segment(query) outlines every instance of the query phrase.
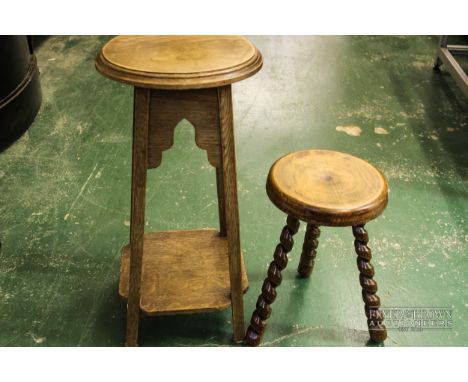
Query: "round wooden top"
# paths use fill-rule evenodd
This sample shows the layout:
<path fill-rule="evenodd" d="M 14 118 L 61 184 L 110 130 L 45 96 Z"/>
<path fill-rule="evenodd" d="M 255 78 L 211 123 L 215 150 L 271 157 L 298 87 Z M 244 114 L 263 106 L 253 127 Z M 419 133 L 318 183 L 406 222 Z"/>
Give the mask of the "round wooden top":
<path fill-rule="evenodd" d="M 319 225 L 332 226 L 347 226 L 363 224 L 379 215 L 385 209 L 388 199 L 388 191 L 386 179 L 379 171 L 367 162 L 359 158 L 339 152 L 323 150 L 307 150 L 289 154 L 276 161 L 270 170 L 267 182 L 267 193 L 274 204 L 281 210 L 302 220 Z"/>
<path fill-rule="evenodd" d="M 262 67 L 262 56 L 255 46 L 246 38 L 239 36 L 119 36 L 112 39 L 104 45 L 98 54 L 95 62 L 97 70 L 102 74 L 114 80 L 141 87 L 168 89 L 192 89 L 216 87 L 226 85 L 249 77 L 256 73 Z"/>

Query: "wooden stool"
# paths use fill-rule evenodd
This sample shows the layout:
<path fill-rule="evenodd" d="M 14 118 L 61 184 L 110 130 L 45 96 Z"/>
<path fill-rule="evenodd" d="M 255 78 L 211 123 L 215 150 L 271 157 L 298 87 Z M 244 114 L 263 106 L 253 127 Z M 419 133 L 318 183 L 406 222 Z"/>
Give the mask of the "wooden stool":
<path fill-rule="evenodd" d="M 262 57 L 256 47 L 245 38 L 237 36 L 119 36 L 106 43 L 97 56 L 95 64 L 98 71 L 105 76 L 134 86 L 134 106 L 130 242 L 122 251 L 119 290 L 120 297 L 127 299 L 127 346 L 137 346 L 140 308 L 147 315 L 219 310 L 232 306 L 233 341 L 241 342 L 244 336 L 243 305 L 242 295 L 248 285 L 240 248 L 239 225 L 231 84 L 254 75 L 262 67 Z M 180 231 L 144 233 L 145 194 L 147 169 L 159 167 L 162 159 L 162 153 L 173 145 L 175 127 L 184 117 L 194 125 L 196 145 L 207 151 L 208 160 L 216 169 L 220 229 L 216 230 Z"/>
<path fill-rule="evenodd" d="M 373 341 L 378 342 L 384 341 L 387 335 L 380 309 L 380 298 L 376 295 L 377 285 L 373 279 L 374 269 L 370 262 L 371 258 L 371 249 L 367 246 L 368 235 L 364 227 L 365 223 L 375 218 L 385 209 L 388 199 L 387 184 L 384 176 L 370 164 L 356 157 L 339 152 L 320 150 L 307 150 L 286 155 L 274 163 L 269 172 L 266 188 L 269 198 L 277 207 L 288 215 L 287 224 L 283 229 L 277 246 L 265 280 L 246 334 L 245 343 L 252 346 L 258 346 L 265 329 L 265 321 L 271 314 L 271 304 L 275 301 L 277 294 L 276 289 L 282 282 L 281 271 L 286 267 L 288 260 L 287 254 L 293 247 L 293 235 L 299 231 L 299 219 L 308 223 L 298 269 L 300 277 L 308 277 L 313 270 L 320 231 L 319 226 L 331 226 L 336 227 L 351 226 L 355 239 L 354 244 L 357 255 L 357 265 L 360 272 L 360 280 L 370 336 Z"/>

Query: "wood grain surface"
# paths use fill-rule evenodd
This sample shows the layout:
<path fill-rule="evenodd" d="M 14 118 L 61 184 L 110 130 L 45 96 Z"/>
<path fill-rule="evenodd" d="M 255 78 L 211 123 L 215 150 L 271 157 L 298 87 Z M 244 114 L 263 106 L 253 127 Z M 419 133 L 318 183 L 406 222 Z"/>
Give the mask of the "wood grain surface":
<path fill-rule="evenodd" d="M 262 67 L 262 56 L 255 46 L 248 40 L 241 36 L 182 36 L 117 36 L 104 45 L 96 57 L 95 63 L 98 71 L 109 78 L 137 86 L 164 89 L 191 89 L 215 87 L 226 85 L 249 77 L 256 73 Z"/>
<path fill-rule="evenodd" d="M 267 183 L 267 193 L 274 204 L 284 212 L 300 219 L 316 225 L 335 226 L 346 226 L 362 224 L 378 216 L 386 208 L 388 191 L 386 179 L 378 170 L 364 160 L 344 153 L 322 150 L 305 150 L 284 156 L 274 163 L 269 172 Z"/>
<path fill-rule="evenodd" d="M 187 120 L 195 127 L 195 141 L 198 147 L 207 151 L 208 161 L 215 167 L 221 167 L 221 148 L 219 126 L 218 95 L 217 89 L 177 90 L 161 90 L 157 89 L 151 91 L 150 117 L 148 158 L 148 168 L 156 168 L 161 164 L 162 152 L 172 147 L 174 140 L 174 129 L 183 118 Z"/>
<path fill-rule="evenodd" d="M 227 239 L 220 236 L 216 230 L 207 229 L 192 231 L 173 231 L 145 233 L 144 238 L 144 250 L 141 283 L 141 294 L 140 307 L 144 313 L 150 315 L 194 312 L 220 310 L 231 306 Z M 120 296 L 124 299 L 128 298 L 129 288 L 130 245 L 126 245 L 122 250 L 119 290 Z M 240 270 L 243 293 L 248 289 L 247 277 L 242 257 Z"/>

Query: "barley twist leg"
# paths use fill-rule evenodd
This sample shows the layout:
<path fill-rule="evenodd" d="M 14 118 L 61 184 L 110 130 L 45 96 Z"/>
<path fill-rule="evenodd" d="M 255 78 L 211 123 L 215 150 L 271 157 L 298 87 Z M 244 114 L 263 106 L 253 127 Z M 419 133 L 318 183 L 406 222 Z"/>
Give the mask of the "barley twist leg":
<path fill-rule="evenodd" d="M 264 281 L 262 288 L 262 292 L 258 298 L 255 311 L 254 311 L 244 340 L 245 344 L 252 346 L 258 346 L 265 329 L 265 320 L 269 318 L 271 314 L 271 309 L 270 305 L 275 301 L 277 295 L 276 288 L 281 284 L 282 278 L 281 272 L 287 265 L 288 260 L 287 253 L 290 252 L 294 245 L 293 236 L 299 230 L 299 220 L 291 216 L 288 216 L 286 225 L 281 232 L 280 240 L 280 244 L 278 244 L 274 253 L 274 259 L 270 264 L 267 277 Z"/>
<path fill-rule="evenodd" d="M 384 318 L 382 313 L 379 309 L 380 305 L 380 299 L 377 295 L 377 284 L 373 277 L 375 273 L 370 261 L 372 257 L 371 249 L 367 246 L 368 240 L 368 234 L 363 225 L 359 225 L 352 228 L 355 239 L 354 243 L 357 256 L 357 265 L 360 272 L 360 282 L 362 289 L 362 297 L 365 304 L 365 312 L 366 314 L 370 337 L 375 342 L 383 342 L 387 337 L 387 333 L 385 325 L 382 324 Z"/>
<path fill-rule="evenodd" d="M 314 267 L 316 255 L 317 254 L 316 250 L 318 246 L 318 240 L 317 240 L 320 235 L 320 230 L 318 226 L 308 223 L 304 239 L 300 261 L 298 268 L 298 272 L 301 277 L 309 277 Z"/>

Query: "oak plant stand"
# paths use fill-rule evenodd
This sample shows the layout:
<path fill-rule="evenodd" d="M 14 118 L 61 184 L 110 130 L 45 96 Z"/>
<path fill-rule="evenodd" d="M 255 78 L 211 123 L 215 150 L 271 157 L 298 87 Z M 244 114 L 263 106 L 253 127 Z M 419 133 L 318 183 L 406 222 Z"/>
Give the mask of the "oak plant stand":
<path fill-rule="evenodd" d="M 380 300 L 377 294 L 377 282 L 373 279 L 374 269 L 370 262 L 372 255 L 368 245 L 368 234 L 364 227 L 366 223 L 381 214 L 387 205 L 388 193 L 386 178 L 380 172 L 364 160 L 344 153 L 322 150 L 307 150 L 286 155 L 275 162 L 269 172 L 266 188 L 269 198 L 277 207 L 288 215 L 286 225 L 283 229 L 259 297 L 246 334 L 245 343 L 251 346 L 258 346 L 265 331 L 265 322 L 271 315 L 271 304 L 275 301 L 277 294 L 276 288 L 281 284 L 282 278 L 281 271 L 287 266 L 288 260 L 287 253 L 291 251 L 294 243 L 293 236 L 298 232 L 300 220 L 305 221 L 307 225 L 298 271 L 300 277 L 309 277 L 314 267 L 320 232 L 319 226 L 329 226 L 336 227 L 351 226 L 355 239 L 354 244 L 357 255 L 357 264 L 370 337 L 374 342 L 383 342 L 387 336 L 386 328 L 383 324 L 383 314 L 379 311 Z"/>
<path fill-rule="evenodd" d="M 262 56 L 253 44 L 243 37 L 235 36 L 119 36 L 106 43 L 97 55 L 95 64 L 98 71 L 108 78 L 134 86 L 134 102 L 130 242 L 122 251 L 119 290 L 120 297 L 128 300 L 126 346 L 137 346 L 140 311 L 148 315 L 182 313 L 219 310 L 232 306 L 233 340 L 240 343 L 245 335 L 243 316 L 243 296 L 248 284 L 240 247 L 236 168 L 231 91 L 231 83 L 242 80 L 255 74 L 262 67 Z M 184 117 L 195 126 L 195 143 L 207 152 L 209 163 L 216 168 L 219 215 L 219 229 L 144 233 L 145 197 L 147 169 L 156 168 L 161 164 L 162 153 L 173 145 L 175 127 Z"/>

